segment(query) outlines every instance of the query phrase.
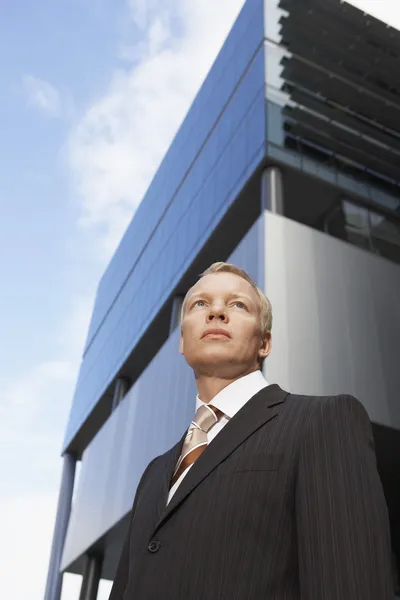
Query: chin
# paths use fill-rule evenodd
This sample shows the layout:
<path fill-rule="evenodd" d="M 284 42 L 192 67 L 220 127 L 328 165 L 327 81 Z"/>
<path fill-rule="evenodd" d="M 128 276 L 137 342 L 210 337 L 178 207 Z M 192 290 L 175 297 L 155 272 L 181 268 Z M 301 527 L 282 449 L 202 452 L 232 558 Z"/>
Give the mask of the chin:
<path fill-rule="evenodd" d="M 231 366 L 235 363 L 232 353 L 224 352 L 214 348 L 212 352 L 203 352 L 189 357 L 185 357 L 188 364 L 193 370 L 199 373 L 213 371 L 219 368 L 225 368 Z"/>

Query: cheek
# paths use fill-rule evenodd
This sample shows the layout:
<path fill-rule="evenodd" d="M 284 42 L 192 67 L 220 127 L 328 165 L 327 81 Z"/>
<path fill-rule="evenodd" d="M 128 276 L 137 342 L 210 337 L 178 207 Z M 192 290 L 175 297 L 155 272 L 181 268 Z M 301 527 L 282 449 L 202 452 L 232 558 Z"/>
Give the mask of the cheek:
<path fill-rule="evenodd" d="M 261 342 L 261 338 L 259 329 L 258 325 L 256 328 L 252 323 L 242 329 L 242 333 L 239 337 L 240 341 L 244 348 L 249 349 L 258 348 Z"/>
<path fill-rule="evenodd" d="M 198 328 L 195 327 L 194 324 L 186 323 L 182 330 L 181 345 L 185 353 L 192 352 L 198 344 L 199 335 Z"/>

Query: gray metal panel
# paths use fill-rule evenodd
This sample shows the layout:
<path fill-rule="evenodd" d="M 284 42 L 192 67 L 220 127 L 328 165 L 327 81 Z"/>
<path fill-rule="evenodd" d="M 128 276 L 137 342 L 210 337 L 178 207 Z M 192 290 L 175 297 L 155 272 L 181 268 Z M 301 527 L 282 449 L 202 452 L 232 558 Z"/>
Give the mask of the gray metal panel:
<path fill-rule="evenodd" d="M 171 336 L 142 375 L 121 402 L 84 452 L 76 497 L 72 510 L 62 562 L 62 570 L 66 568 L 130 510 L 141 475 L 152 458 L 165 452 L 175 444 L 183 434 L 194 412 L 196 392 L 195 382 L 191 370 L 180 355 L 178 349 L 180 331 L 177 327 Z M 261 218 L 249 231 L 231 256 L 230 261 L 245 269 L 258 281 L 263 270 L 260 261 L 262 254 L 258 249 L 263 236 Z"/>
<path fill-rule="evenodd" d="M 400 429 L 400 356 L 398 341 L 400 337 L 400 266 L 283 217 L 265 211 L 265 288 L 273 306 L 274 316 L 272 353 L 266 362 L 266 376 L 292 392 L 311 394 L 325 394 L 348 393 L 355 395 L 365 406 L 372 420 L 378 423 Z"/>
<path fill-rule="evenodd" d="M 164 453 L 180 438 L 191 416 L 195 401 L 195 387 L 190 370 L 178 352 L 179 330 L 177 328 L 159 353 L 107 421 L 84 453 L 77 495 L 72 511 L 62 562 L 63 569 L 90 546 L 130 510 L 138 482 L 147 465 L 154 456 Z"/>

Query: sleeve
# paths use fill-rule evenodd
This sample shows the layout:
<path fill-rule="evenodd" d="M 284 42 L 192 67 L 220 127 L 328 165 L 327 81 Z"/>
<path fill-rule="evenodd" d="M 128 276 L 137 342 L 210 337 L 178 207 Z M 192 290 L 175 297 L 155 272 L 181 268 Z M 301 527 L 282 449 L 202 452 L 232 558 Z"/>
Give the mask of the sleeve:
<path fill-rule="evenodd" d="M 154 458 L 146 468 L 141 478 L 137 488 L 133 505 L 128 529 L 117 568 L 112 588 L 110 593 L 109 600 L 123 600 L 124 593 L 128 582 L 130 555 L 130 541 L 132 524 L 135 514 L 138 501 L 143 483 L 150 468 L 157 458 Z"/>
<path fill-rule="evenodd" d="M 377 469 L 372 429 L 368 414 L 360 402 L 352 396 L 337 396 L 324 399 L 316 405 L 300 451 L 296 481 L 295 504 L 296 525 L 298 540 L 298 554 L 300 593 L 300 600 L 394 600 L 391 566 L 391 548 L 388 512 L 382 486 Z"/>

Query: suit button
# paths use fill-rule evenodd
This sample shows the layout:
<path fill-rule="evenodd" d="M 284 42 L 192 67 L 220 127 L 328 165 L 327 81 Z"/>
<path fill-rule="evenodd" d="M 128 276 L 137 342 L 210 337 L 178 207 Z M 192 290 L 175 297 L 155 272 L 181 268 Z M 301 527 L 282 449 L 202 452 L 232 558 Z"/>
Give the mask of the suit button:
<path fill-rule="evenodd" d="M 153 553 L 157 552 L 160 548 L 161 547 L 161 543 L 157 540 L 154 540 L 150 542 L 148 546 L 148 550 Z"/>

